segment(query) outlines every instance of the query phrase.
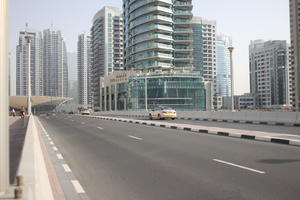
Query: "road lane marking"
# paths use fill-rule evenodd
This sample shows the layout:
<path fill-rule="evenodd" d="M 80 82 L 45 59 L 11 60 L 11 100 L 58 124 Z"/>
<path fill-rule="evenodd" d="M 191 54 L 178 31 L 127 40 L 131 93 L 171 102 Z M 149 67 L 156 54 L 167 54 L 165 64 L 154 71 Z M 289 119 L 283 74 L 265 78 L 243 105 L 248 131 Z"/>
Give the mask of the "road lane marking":
<path fill-rule="evenodd" d="M 127 136 L 129 137 L 136 140 L 144 140 L 141 138 L 130 135 Z"/>
<path fill-rule="evenodd" d="M 62 160 L 63 158 L 62 154 L 56 154 L 58 159 Z"/>
<path fill-rule="evenodd" d="M 85 122 L 81 122 L 81 124 L 85 124 Z"/>
<path fill-rule="evenodd" d="M 80 184 L 78 180 L 72 180 L 71 182 L 73 185 L 77 193 L 85 193 L 85 192 Z"/>
<path fill-rule="evenodd" d="M 265 174 L 265 172 L 257 170 L 243 166 L 232 163 L 217 159 L 213 159 L 214 161 L 225 164 L 239 168 L 254 172 L 261 174 Z"/>
<path fill-rule="evenodd" d="M 54 143 L 52 141 L 48 143 L 52 144 L 50 145 L 54 145 Z"/>
<path fill-rule="evenodd" d="M 97 127 L 98 129 L 102 130 L 105 129 L 101 127 Z"/>
<path fill-rule="evenodd" d="M 51 148 L 55 151 L 58 151 L 57 147 L 54 146 L 54 147 Z"/>
<path fill-rule="evenodd" d="M 65 172 L 71 172 L 71 171 L 70 167 L 66 164 L 62 164 L 63 169 L 64 167 Z"/>

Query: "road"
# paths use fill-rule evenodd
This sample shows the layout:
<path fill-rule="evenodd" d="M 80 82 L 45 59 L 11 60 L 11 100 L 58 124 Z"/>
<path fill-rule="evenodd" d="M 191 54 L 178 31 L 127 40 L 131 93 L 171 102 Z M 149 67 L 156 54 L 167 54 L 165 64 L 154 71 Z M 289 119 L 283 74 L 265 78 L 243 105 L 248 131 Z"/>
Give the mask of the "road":
<path fill-rule="evenodd" d="M 204 199 L 209 200 L 241 199 L 285 200 L 299 199 L 300 193 L 300 148 L 296 147 L 246 140 L 167 129 L 113 121 L 108 121 L 90 118 L 82 118 L 78 116 L 59 115 L 39 118 L 48 133 L 52 138 L 83 187 L 92 200 L 181 200 L 185 199 L 192 200 Z"/>

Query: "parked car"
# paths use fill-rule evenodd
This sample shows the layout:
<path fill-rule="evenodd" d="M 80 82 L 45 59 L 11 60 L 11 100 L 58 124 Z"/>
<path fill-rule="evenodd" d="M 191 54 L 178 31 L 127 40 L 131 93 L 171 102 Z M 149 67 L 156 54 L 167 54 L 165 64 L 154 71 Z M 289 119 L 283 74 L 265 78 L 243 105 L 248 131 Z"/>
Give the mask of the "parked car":
<path fill-rule="evenodd" d="M 89 109 L 82 109 L 80 113 L 82 114 L 80 115 L 90 115 L 90 113 L 91 113 Z"/>
<path fill-rule="evenodd" d="M 152 119 L 170 119 L 175 120 L 177 117 L 176 111 L 174 109 L 167 107 L 158 107 L 154 109 L 149 112 L 149 118 Z"/>

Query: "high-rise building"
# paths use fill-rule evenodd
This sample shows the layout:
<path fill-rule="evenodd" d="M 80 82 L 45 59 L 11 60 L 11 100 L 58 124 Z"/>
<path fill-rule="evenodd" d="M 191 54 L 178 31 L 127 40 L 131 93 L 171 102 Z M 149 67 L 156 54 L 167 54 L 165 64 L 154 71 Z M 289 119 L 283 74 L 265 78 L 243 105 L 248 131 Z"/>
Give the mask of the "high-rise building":
<path fill-rule="evenodd" d="M 230 53 L 228 49 L 228 48 L 232 46 L 232 38 L 228 36 L 222 35 L 217 35 L 216 46 L 216 66 L 217 88 L 217 92 L 218 96 L 227 97 L 227 96 L 231 96 L 231 72 Z"/>
<path fill-rule="evenodd" d="M 27 27 L 26 30 L 20 32 L 19 37 L 19 43 L 16 48 L 16 94 L 22 96 L 27 95 L 28 83 L 28 68 L 29 70 L 28 61 L 29 52 L 28 49 L 28 44 L 25 38 L 26 35 L 31 37 L 30 44 L 30 62 L 31 84 L 31 92 L 33 96 L 43 96 L 43 65 L 42 61 L 43 55 L 42 53 L 43 49 L 42 38 L 42 34 L 36 31 L 30 30 Z"/>
<path fill-rule="evenodd" d="M 200 17 L 196 17 L 194 16 L 192 20 L 193 34 L 193 38 L 194 42 L 193 45 L 194 51 L 193 55 L 194 59 L 194 71 L 200 72 L 203 77 L 205 81 L 209 81 L 214 82 L 216 79 L 216 21 L 204 19 Z"/>
<path fill-rule="evenodd" d="M 289 77 L 290 101 L 297 110 L 299 110 L 300 104 L 300 0 L 291 0 L 289 1 L 290 7 L 290 27 L 291 43 L 290 68 Z"/>
<path fill-rule="evenodd" d="M 52 27 L 51 28 L 44 30 L 44 41 L 43 39 L 44 47 L 43 54 L 44 76 L 44 96 L 49 96 L 68 97 L 68 72 L 67 55 L 66 46 L 64 41 L 60 30 L 57 30 Z"/>
<path fill-rule="evenodd" d="M 216 70 L 216 21 L 204 19 L 200 17 L 193 17 L 192 21 L 193 37 L 193 59 L 194 71 L 199 72 L 203 78 L 203 80 L 209 84 L 207 88 L 207 100 L 207 109 L 217 109 L 217 101 Z"/>
<path fill-rule="evenodd" d="M 287 98 L 288 90 L 287 92 L 288 64 L 288 49 L 287 42 L 278 40 L 274 41 L 269 41 L 257 40 L 255 41 L 251 41 L 249 48 L 250 79 L 250 83 L 251 93 L 256 95 L 258 99 L 257 106 L 260 108 L 266 108 L 271 107 L 277 105 L 281 105 L 286 104 L 288 97 Z"/>
<path fill-rule="evenodd" d="M 78 38 L 78 43 L 77 47 L 78 49 L 77 54 L 78 81 L 79 104 L 87 105 L 92 103 L 91 90 L 91 36 L 87 34 L 80 34 Z"/>
<path fill-rule="evenodd" d="M 93 20 L 93 24 L 91 30 L 91 38 L 92 60 L 92 91 L 93 95 L 94 107 L 100 107 L 100 77 L 103 77 L 116 70 L 123 70 L 123 23 L 122 11 L 118 8 L 112 7 L 104 7 L 94 16 Z"/>
<path fill-rule="evenodd" d="M 192 45 L 192 30 L 191 25 L 192 11 L 192 5 L 191 1 L 167 0 L 157 0 L 149 1 L 139 0 L 133 1 L 123 0 L 123 5 L 125 25 L 125 65 L 126 69 L 131 69 L 152 71 L 171 70 L 169 69 L 182 70 L 192 70 L 192 54 L 193 50 Z"/>

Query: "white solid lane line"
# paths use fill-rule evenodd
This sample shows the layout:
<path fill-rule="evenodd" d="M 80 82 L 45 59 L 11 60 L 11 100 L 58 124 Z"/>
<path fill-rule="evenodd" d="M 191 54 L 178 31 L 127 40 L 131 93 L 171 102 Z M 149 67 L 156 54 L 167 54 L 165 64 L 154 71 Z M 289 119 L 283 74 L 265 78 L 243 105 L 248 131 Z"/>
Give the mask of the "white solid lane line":
<path fill-rule="evenodd" d="M 228 162 L 217 159 L 213 159 L 214 161 L 225 164 L 236 167 L 250 171 L 255 172 L 261 174 L 265 174 L 265 172 L 257 170 L 243 166 Z"/>
<path fill-rule="evenodd" d="M 64 167 L 65 172 L 71 172 L 71 171 L 70 167 L 66 164 L 62 164 L 63 169 Z"/>
<path fill-rule="evenodd" d="M 58 159 L 62 160 L 63 158 L 62 154 L 57 154 Z"/>
<path fill-rule="evenodd" d="M 141 138 L 130 135 L 127 136 L 129 137 L 136 140 L 144 140 Z"/>
<path fill-rule="evenodd" d="M 101 127 L 97 127 L 98 129 L 102 130 L 105 129 Z"/>
<path fill-rule="evenodd" d="M 85 193 L 85 192 L 79 182 L 80 181 L 74 180 L 71 181 L 77 193 Z"/>

